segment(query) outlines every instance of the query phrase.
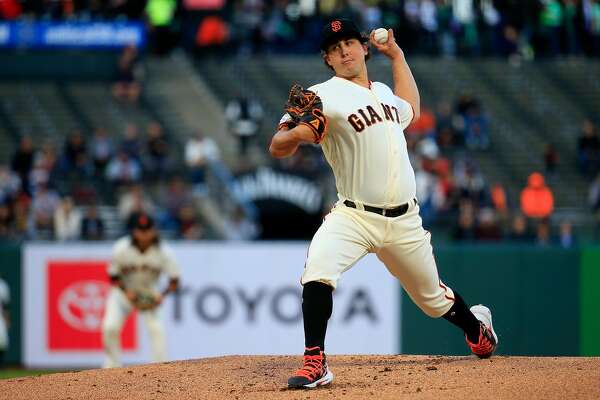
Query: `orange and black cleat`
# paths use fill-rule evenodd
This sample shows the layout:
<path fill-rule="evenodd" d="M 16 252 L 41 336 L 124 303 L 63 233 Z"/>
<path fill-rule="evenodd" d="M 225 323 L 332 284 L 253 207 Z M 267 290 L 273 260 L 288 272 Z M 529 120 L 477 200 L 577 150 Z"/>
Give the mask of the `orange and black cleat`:
<path fill-rule="evenodd" d="M 331 383 L 333 379 L 333 375 L 327 366 L 326 356 L 319 347 L 313 347 L 311 348 L 306 348 L 304 354 L 304 362 L 303 367 L 297 370 L 292 377 L 288 378 L 288 387 L 293 388 L 317 388 L 315 387 L 326 385 Z"/>
<path fill-rule="evenodd" d="M 478 340 L 478 343 L 471 343 L 467 338 L 466 341 L 473 354 L 477 355 L 480 358 L 489 358 L 496 350 L 498 343 L 498 338 L 493 329 L 491 313 L 489 309 L 482 305 L 477 305 L 472 307 L 471 306 L 471 311 L 480 322 L 480 332 Z"/>

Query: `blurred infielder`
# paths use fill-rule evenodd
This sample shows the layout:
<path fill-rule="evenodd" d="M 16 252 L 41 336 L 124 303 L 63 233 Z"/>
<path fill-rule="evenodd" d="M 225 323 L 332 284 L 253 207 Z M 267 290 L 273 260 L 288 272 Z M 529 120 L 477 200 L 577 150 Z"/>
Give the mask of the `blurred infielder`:
<path fill-rule="evenodd" d="M 164 330 L 158 314 L 158 307 L 167 293 L 177 291 L 179 283 L 179 268 L 170 250 L 161 243 L 153 222 L 150 216 L 145 214 L 136 215 L 133 223 L 131 235 L 118 240 L 113 247 L 112 261 L 108 271 L 113 287 L 109 293 L 102 327 L 104 344 L 106 355 L 104 367 L 108 368 L 121 366 L 120 357 L 120 333 L 124 323 L 133 308 L 138 308 L 148 328 L 154 362 L 166 361 L 166 347 Z M 157 285 L 162 272 L 170 278 L 168 286 L 163 292 L 158 292 Z"/>
<path fill-rule="evenodd" d="M 4 366 L 5 360 L 5 354 L 8 349 L 9 345 L 9 338 L 8 331 L 10 323 L 10 315 L 9 311 L 10 299 L 10 289 L 6 281 L 0 276 L 0 367 Z"/>
<path fill-rule="evenodd" d="M 391 29 L 376 38 L 374 30 L 370 36 L 370 43 L 391 60 L 394 90 L 382 83 L 369 81 L 366 64 L 369 54 L 367 40 L 351 20 L 337 19 L 324 26 L 320 45 L 324 62 L 334 71 L 335 76 L 306 90 L 295 84 L 290 91 L 285 114 L 270 145 L 270 153 L 277 158 L 292 156 L 301 143 L 320 143 L 325 156 L 334 173 L 339 199 L 314 236 L 310 245 L 301 283 L 303 287 L 303 310 L 305 341 L 304 364 L 288 379 L 288 386 L 298 388 L 310 388 L 330 383 L 334 377 L 327 365 L 324 349 L 327 324 L 332 312 L 332 293 L 341 275 L 368 253 L 374 253 L 400 282 L 413 301 L 430 317 L 443 317 L 464 331 L 467 342 L 473 353 L 482 358 L 491 356 L 498 343 L 489 309 L 481 305 L 469 308 L 459 295 L 440 280 L 430 242 L 430 233 L 423 229 L 416 197 L 415 174 L 410 164 L 403 130 L 420 114 L 419 92 L 403 52 L 396 43 Z"/>

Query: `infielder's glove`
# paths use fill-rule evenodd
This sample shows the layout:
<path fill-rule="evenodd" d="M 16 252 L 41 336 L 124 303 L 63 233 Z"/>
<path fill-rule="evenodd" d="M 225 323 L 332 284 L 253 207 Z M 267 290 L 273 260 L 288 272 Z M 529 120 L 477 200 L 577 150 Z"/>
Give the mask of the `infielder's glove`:
<path fill-rule="evenodd" d="M 133 304 L 137 309 L 141 311 L 150 310 L 158 306 L 158 296 L 156 292 L 147 288 L 146 290 L 137 290 L 134 297 Z"/>
<path fill-rule="evenodd" d="M 308 90 L 297 84 L 294 84 L 289 91 L 288 99 L 284 108 L 291 118 L 291 120 L 284 123 L 289 128 L 299 125 L 305 125 L 312 129 L 315 138 L 315 143 L 320 143 L 323 139 L 327 130 L 327 119 L 323 113 L 323 105 L 321 99 L 315 92 Z"/>

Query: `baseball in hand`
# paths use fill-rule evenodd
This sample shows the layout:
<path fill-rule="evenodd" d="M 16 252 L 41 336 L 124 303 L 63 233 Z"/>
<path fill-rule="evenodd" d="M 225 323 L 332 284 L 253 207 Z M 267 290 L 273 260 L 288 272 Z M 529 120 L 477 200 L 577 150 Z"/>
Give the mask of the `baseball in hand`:
<path fill-rule="evenodd" d="M 386 43 L 388 39 L 388 30 L 384 28 L 380 28 L 376 29 L 374 34 L 374 38 L 377 43 L 382 44 Z"/>

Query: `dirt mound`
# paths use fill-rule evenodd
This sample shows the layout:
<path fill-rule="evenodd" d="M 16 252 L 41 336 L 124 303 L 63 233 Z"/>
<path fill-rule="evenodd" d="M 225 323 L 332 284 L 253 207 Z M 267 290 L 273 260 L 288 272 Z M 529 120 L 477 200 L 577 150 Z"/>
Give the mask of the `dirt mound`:
<path fill-rule="evenodd" d="M 83 399 L 87 400 L 124 399 L 163 399 L 167 400 L 208 399 L 372 399 L 436 399 L 596 399 L 600 398 L 600 358 L 551 357 L 507 357 L 497 356 L 487 360 L 480 360 L 474 357 L 404 356 L 331 356 L 327 359 L 336 378 L 330 386 L 313 390 L 288 390 L 286 384 L 287 376 L 301 364 L 300 356 L 234 356 L 136 366 L 107 370 L 94 370 L 12 379 L 0 381 L 0 399 L 20 400 L 43 399 Z"/>

